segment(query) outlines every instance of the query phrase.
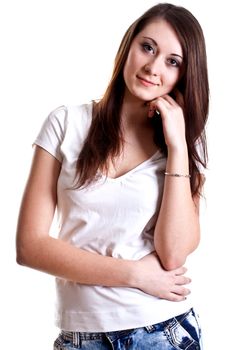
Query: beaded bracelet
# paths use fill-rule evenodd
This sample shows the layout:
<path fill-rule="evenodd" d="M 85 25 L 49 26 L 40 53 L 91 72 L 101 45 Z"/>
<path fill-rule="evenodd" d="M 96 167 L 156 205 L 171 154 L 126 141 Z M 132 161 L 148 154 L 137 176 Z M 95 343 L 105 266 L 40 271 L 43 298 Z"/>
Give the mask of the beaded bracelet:
<path fill-rule="evenodd" d="M 185 174 L 173 173 L 165 172 L 164 175 L 174 177 L 180 177 L 191 178 L 191 175 L 189 174 Z"/>

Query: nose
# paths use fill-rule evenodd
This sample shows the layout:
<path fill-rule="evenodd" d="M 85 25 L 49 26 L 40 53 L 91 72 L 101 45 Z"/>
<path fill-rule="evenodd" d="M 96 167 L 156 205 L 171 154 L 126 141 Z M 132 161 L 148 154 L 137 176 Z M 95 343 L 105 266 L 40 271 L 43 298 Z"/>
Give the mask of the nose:
<path fill-rule="evenodd" d="M 144 66 L 144 69 L 147 74 L 158 76 L 162 75 L 164 64 L 161 57 L 158 56 L 154 58 Z"/>

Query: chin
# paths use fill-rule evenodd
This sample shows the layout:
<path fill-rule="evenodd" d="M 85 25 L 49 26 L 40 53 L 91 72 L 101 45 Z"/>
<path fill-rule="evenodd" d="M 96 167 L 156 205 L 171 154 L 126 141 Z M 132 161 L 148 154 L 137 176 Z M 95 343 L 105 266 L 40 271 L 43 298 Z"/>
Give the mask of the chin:
<path fill-rule="evenodd" d="M 162 96 L 168 92 L 158 92 L 154 94 L 150 93 L 148 92 L 150 91 L 140 91 L 137 89 L 133 89 L 129 90 L 128 88 L 128 93 L 130 97 L 131 94 L 131 98 L 132 98 L 139 101 L 143 102 L 143 103 L 152 101 L 153 100 L 161 96 Z"/>
<path fill-rule="evenodd" d="M 154 96 L 144 96 L 140 98 L 141 100 L 141 101 L 145 102 L 149 102 L 154 100 L 159 97 L 163 95 L 156 95 Z"/>
<path fill-rule="evenodd" d="M 134 96 L 140 99 L 145 102 L 148 102 L 156 99 L 169 93 L 170 92 L 165 91 L 162 91 L 158 92 L 154 94 L 145 93 L 143 94 L 138 94 Z"/>
<path fill-rule="evenodd" d="M 156 95 L 142 93 L 138 94 L 140 93 L 136 93 L 132 95 L 137 99 L 143 101 L 141 102 L 146 102 L 151 101 L 159 97 L 160 96 L 162 95 L 160 94 L 156 94 Z"/>

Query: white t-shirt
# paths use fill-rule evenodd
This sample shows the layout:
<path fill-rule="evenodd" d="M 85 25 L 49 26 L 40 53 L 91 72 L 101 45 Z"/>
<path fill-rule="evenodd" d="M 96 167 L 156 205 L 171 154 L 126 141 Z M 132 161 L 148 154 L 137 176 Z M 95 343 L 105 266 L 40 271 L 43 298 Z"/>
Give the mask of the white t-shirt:
<path fill-rule="evenodd" d="M 66 241 L 75 246 L 88 251 L 121 259 L 137 260 L 154 251 L 153 233 L 161 201 L 166 162 L 166 158 L 158 150 L 153 156 L 125 174 L 115 179 L 101 176 L 97 182 L 84 189 L 73 189 L 76 172 L 76 162 L 89 128 L 92 117 L 92 103 L 76 106 L 62 106 L 51 113 L 45 121 L 35 143 L 46 150 L 60 161 L 62 166 L 58 182 L 58 203 L 57 208 L 60 227 L 59 238 Z M 56 325 L 63 330 L 72 331 L 103 332 L 140 327 L 157 323 L 187 311 L 191 306 L 190 298 L 181 302 L 172 302 L 160 299 L 147 294 L 135 288 L 95 286 L 83 285 L 58 278 L 56 279 L 57 293 Z M 93 266 L 93 275 L 95 272 L 95 266 Z"/>

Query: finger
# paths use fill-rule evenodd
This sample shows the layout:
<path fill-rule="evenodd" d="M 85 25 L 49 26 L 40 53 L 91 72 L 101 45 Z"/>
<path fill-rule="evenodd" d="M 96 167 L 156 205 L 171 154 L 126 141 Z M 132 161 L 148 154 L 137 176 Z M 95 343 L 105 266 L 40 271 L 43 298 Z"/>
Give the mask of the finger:
<path fill-rule="evenodd" d="M 182 295 L 180 295 L 172 292 L 170 293 L 166 296 L 166 300 L 172 301 L 174 302 L 178 302 L 186 300 L 187 297 Z"/>
<path fill-rule="evenodd" d="M 149 105 L 148 116 L 150 118 L 155 116 L 155 117 L 160 115 L 161 114 L 160 110 L 158 106 L 158 99 L 156 99 L 151 101 L 150 101 L 148 105 Z"/>
<path fill-rule="evenodd" d="M 177 275 L 177 276 L 185 274 L 187 272 L 187 268 L 183 266 L 175 270 L 174 271 L 175 275 Z"/>
<path fill-rule="evenodd" d="M 150 118 L 158 116 L 160 116 L 160 112 L 157 108 L 156 110 L 156 107 L 150 107 L 148 111 L 148 117 Z"/>
<path fill-rule="evenodd" d="M 166 101 L 169 105 L 170 106 L 175 106 L 173 107 L 179 106 L 183 111 L 184 102 L 182 94 L 177 90 L 177 93 L 174 93 L 175 97 L 171 97 L 170 95 L 164 95 L 163 97 L 165 102 Z"/>
<path fill-rule="evenodd" d="M 149 104 L 148 117 L 150 118 L 156 116 L 160 116 L 163 110 L 165 110 L 166 107 L 169 107 L 169 103 L 162 97 L 158 97 L 158 98 L 152 101 L 151 100 Z"/>
<path fill-rule="evenodd" d="M 176 100 L 174 98 L 167 94 L 168 95 L 164 95 L 163 97 L 164 101 L 165 101 L 170 105 L 175 105 L 176 104 Z"/>
<path fill-rule="evenodd" d="M 181 286 L 174 286 L 171 292 L 176 294 L 180 296 L 186 296 L 190 294 L 192 292 L 189 289 Z"/>
<path fill-rule="evenodd" d="M 182 275 L 183 276 L 177 276 L 175 284 L 178 285 L 185 285 L 191 283 L 191 279 L 188 277 L 186 277 Z"/>
<path fill-rule="evenodd" d="M 173 100 L 174 103 L 174 100 L 168 95 L 164 95 L 162 96 L 161 96 L 150 102 L 150 107 L 159 106 L 165 107 L 169 107 Z"/>

